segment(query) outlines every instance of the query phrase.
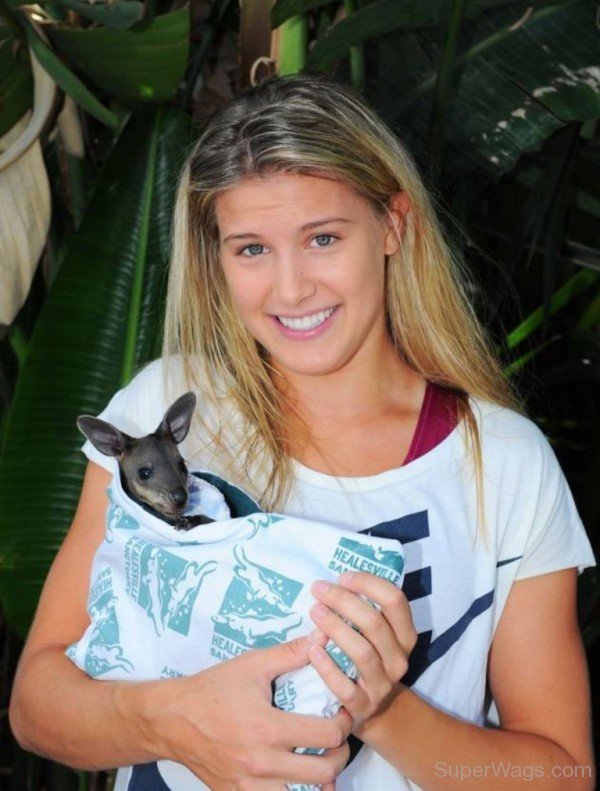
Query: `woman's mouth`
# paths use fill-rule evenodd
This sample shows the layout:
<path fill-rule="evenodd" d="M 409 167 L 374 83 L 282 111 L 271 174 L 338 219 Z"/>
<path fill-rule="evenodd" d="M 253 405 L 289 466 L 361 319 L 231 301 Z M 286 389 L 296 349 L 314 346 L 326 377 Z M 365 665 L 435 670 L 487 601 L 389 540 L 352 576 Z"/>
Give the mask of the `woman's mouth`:
<path fill-rule="evenodd" d="M 292 316 L 273 316 L 273 317 L 280 329 L 286 337 L 303 338 L 313 337 L 326 329 L 333 321 L 332 317 L 339 306 L 337 305 L 331 308 L 328 308 L 296 318 Z"/>

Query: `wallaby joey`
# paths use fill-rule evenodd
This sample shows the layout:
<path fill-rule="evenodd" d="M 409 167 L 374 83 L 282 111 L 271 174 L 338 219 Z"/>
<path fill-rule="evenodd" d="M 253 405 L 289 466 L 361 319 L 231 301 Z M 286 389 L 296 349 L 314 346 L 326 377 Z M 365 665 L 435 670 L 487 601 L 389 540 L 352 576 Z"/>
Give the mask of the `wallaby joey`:
<path fill-rule="evenodd" d="M 177 448 L 188 433 L 196 401 L 195 393 L 189 392 L 179 398 L 169 407 L 155 432 L 140 438 L 131 437 L 109 423 L 95 417 L 85 415 L 78 417 L 77 424 L 80 430 L 101 453 L 117 458 L 123 488 L 130 497 L 149 512 L 164 520 L 178 530 L 186 530 L 201 524 L 205 524 L 215 521 L 203 515 L 184 516 L 183 512 L 188 500 L 187 467 Z"/>

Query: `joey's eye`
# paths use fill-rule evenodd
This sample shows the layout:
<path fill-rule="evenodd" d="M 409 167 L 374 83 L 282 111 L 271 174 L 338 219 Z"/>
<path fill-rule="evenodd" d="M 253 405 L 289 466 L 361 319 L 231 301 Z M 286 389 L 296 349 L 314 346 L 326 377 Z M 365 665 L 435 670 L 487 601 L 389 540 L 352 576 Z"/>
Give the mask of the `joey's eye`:
<path fill-rule="evenodd" d="M 337 237 L 331 234 L 320 234 L 312 238 L 317 247 L 327 247 L 332 245 L 336 241 Z"/>
<path fill-rule="evenodd" d="M 145 481 L 152 477 L 153 473 L 152 469 L 148 467 L 143 467 L 138 469 L 138 477 L 140 480 Z"/>
<path fill-rule="evenodd" d="M 256 243 L 245 246 L 240 252 L 241 255 L 248 257 L 255 257 L 261 254 L 265 249 L 263 245 Z"/>

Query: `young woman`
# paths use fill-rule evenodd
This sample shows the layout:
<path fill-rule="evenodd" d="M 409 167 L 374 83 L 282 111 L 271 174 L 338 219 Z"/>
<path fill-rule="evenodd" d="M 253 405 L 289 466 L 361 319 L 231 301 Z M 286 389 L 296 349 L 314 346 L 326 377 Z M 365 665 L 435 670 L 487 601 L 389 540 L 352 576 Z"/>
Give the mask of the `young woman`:
<path fill-rule="evenodd" d="M 199 422 L 182 445 L 186 460 L 248 490 L 265 508 L 400 539 L 406 552 L 406 580 L 402 594 L 384 580 L 364 573 L 344 574 L 337 585 L 314 584 L 313 637 L 245 654 L 191 677 L 132 684 L 89 680 L 64 655 L 65 648 L 80 636 L 88 621 L 85 605 L 92 556 L 103 535 L 110 461 L 86 446 L 90 460 L 75 520 L 50 572 L 15 683 L 10 717 L 17 737 L 27 748 L 77 767 L 141 766 L 120 771 L 118 788 L 167 788 L 154 763 L 166 757 L 184 764 L 211 789 L 281 789 L 290 781 L 341 789 L 473 788 L 589 789 L 593 788 L 588 681 L 575 607 L 577 570 L 595 562 L 562 473 L 544 436 L 521 412 L 468 303 L 425 190 L 409 156 L 390 132 L 350 89 L 325 76 L 302 75 L 272 80 L 245 93 L 214 119 L 191 152 L 182 176 L 176 212 L 163 358 L 147 367 L 112 400 L 102 416 L 135 435 L 153 430 L 173 397 L 192 387 L 200 397 Z M 278 711 L 271 704 L 271 680 L 310 661 L 345 707 L 330 721 Z M 347 679 L 321 649 L 329 636 L 356 662 L 362 676 L 356 685 Z M 330 747 L 324 756 L 293 754 L 294 746 L 311 743 Z M 492 698 L 500 727 L 487 718 Z M 380 613 L 364 603 L 362 595 L 379 603 Z"/>

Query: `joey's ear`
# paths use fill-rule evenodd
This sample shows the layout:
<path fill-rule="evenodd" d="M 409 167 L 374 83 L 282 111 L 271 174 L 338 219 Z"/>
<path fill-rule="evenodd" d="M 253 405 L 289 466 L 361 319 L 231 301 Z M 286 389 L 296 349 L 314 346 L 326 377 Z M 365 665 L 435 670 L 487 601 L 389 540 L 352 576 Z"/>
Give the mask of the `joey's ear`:
<path fill-rule="evenodd" d="M 175 443 L 178 444 L 187 436 L 196 402 L 196 395 L 192 392 L 188 392 L 176 400 L 169 408 L 165 414 L 158 430 L 170 435 Z"/>
<path fill-rule="evenodd" d="M 132 438 L 125 434 L 109 423 L 92 416 L 83 415 L 77 418 L 77 424 L 79 429 L 95 447 L 98 450 L 105 455 L 115 457 L 120 459 L 126 449 Z"/>

